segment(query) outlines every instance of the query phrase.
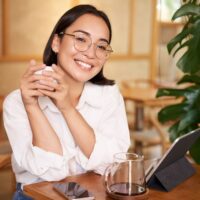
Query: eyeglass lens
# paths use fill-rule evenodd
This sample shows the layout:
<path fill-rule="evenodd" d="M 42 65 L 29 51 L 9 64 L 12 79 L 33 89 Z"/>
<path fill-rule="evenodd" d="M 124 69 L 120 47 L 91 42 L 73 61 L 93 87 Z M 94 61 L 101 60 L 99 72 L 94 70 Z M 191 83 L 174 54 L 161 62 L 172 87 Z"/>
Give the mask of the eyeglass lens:
<path fill-rule="evenodd" d="M 83 33 L 75 33 L 74 36 L 74 44 L 75 48 L 79 51 L 85 51 L 89 49 L 92 44 L 92 42 L 91 38 L 87 35 Z M 107 42 L 102 41 L 98 41 L 100 42 L 95 43 L 95 52 L 97 57 L 100 58 L 107 58 L 112 50 L 110 46 Z"/>

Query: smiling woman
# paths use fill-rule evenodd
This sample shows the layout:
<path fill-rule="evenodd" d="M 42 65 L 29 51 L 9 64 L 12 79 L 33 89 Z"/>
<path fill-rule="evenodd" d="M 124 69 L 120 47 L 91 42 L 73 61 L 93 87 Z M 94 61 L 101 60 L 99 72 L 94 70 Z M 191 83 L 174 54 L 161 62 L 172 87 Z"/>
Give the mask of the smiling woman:
<path fill-rule="evenodd" d="M 111 45 L 114 50 L 104 68 L 104 73 L 108 79 L 115 79 L 116 83 L 120 83 L 122 79 L 133 79 L 137 78 L 142 79 L 150 79 L 156 76 L 156 65 L 154 64 L 157 57 L 154 53 L 153 49 L 156 41 L 155 36 L 156 29 L 154 21 L 155 20 L 156 0 L 148 0 L 144 1 L 138 0 L 130 0 L 124 1 L 122 5 L 120 0 L 111 0 L 107 1 L 101 0 L 59 0 L 59 2 L 54 0 L 49 0 L 47 5 L 45 1 L 35 0 L 23 0 L 17 1 L 5 0 L 1 0 L 0 3 L 5 4 L 0 11 L 3 15 L 2 16 L 3 28 L 2 41 L 1 45 L 5 47 L 4 53 L 0 55 L 0 72 L 1 76 L 0 81 L 0 92 L 2 95 L 6 95 L 11 91 L 19 87 L 19 80 L 27 66 L 27 62 L 33 58 L 41 63 L 43 50 L 54 25 L 62 13 L 66 10 L 78 4 L 85 4 L 89 3 L 98 6 L 99 9 L 106 11 L 112 23 L 113 35 L 112 43 Z"/>
<path fill-rule="evenodd" d="M 90 5 L 79 5 L 65 12 L 55 26 L 44 51 L 43 63 L 39 64 L 32 59 L 20 82 L 20 89 L 14 91 L 5 98 L 3 109 L 4 111 L 4 123 L 13 152 L 13 168 L 18 182 L 14 200 L 23 199 L 31 199 L 24 195 L 22 190 L 24 185 L 41 181 L 51 181 L 60 180 L 68 176 L 92 170 L 102 175 L 106 167 L 113 162 L 113 155 L 119 152 L 126 152 L 130 144 L 130 140 L 123 99 L 114 81 L 106 78 L 103 73 L 103 68 L 112 50 L 110 44 L 112 36 L 111 24 L 106 14 L 102 11 Z M 53 70 L 44 70 L 49 67 Z"/>

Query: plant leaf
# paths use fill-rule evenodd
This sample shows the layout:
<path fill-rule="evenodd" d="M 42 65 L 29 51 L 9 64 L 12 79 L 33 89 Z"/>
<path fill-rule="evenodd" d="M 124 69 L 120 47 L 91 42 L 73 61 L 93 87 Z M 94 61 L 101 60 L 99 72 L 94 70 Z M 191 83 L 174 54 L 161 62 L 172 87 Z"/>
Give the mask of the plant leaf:
<path fill-rule="evenodd" d="M 196 52 L 200 52 L 200 20 L 198 20 L 198 22 L 197 20 L 193 26 L 192 36 L 192 37 L 188 39 L 187 48 L 187 49 L 183 55 L 182 56 L 177 63 L 178 68 L 182 70 L 185 73 L 195 74 L 196 73 L 199 71 L 200 71 L 200 57 L 198 53 Z"/>
<path fill-rule="evenodd" d="M 180 121 L 178 121 L 174 123 L 169 129 L 169 131 L 170 141 L 173 142 L 179 137 L 192 131 L 198 128 L 199 128 L 197 124 L 189 126 L 183 130 L 182 131 L 178 131 L 178 128 Z"/>
<path fill-rule="evenodd" d="M 173 96 L 177 97 L 184 96 L 187 91 L 188 93 L 188 89 L 180 89 L 166 88 L 161 88 L 159 89 L 158 90 L 156 96 L 156 97 L 169 96 Z"/>
<path fill-rule="evenodd" d="M 186 74 L 186 75 L 181 78 L 183 79 L 181 79 L 176 83 L 180 84 L 189 82 L 190 83 L 200 84 L 200 76 L 194 75 L 190 75 Z"/>
<path fill-rule="evenodd" d="M 185 99 L 185 103 L 186 102 L 192 106 L 190 107 L 195 106 L 197 108 L 199 108 L 200 106 L 199 101 L 200 103 L 200 87 L 198 86 L 190 86 L 192 87 L 188 87 L 187 90 L 184 95 Z"/>
<path fill-rule="evenodd" d="M 184 30 L 172 39 L 171 39 L 167 45 L 167 49 L 169 54 L 170 54 L 172 50 L 178 43 L 181 44 L 183 39 L 185 39 L 188 35 L 192 33 L 192 29 L 190 28 L 188 28 Z"/>
<path fill-rule="evenodd" d="M 192 110 L 191 110 L 185 115 L 184 116 L 180 121 L 178 128 L 178 132 L 182 131 L 186 128 L 194 124 L 197 124 L 200 120 L 200 110 L 194 109 Z"/>
<path fill-rule="evenodd" d="M 169 132 L 170 140 L 173 141 L 180 136 L 198 128 L 200 123 L 200 54 L 199 56 L 200 48 L 200 4 L 199 0 L 188 0 L 173 14 L 172 20 L 185 16 L 186 21 L 184 26 L 180 33 L 176 35 L 173 39 L 171 39 L 167 46 L 168 51 L 171 55 L 173 49 L 173 57 L 181 50 L 181 56 L 176 64 L 177 66 L 185 75 L 177 84 L 189 83 L 191 84 L 183 89 L 177 89 L 165 88 L 159 89 L 157 93 L 157 97 L 168 96 L 183 97 L 182 103 L 164 107 L 158 114 L 159 121 L 163 122 L 174 120 L 173 125 L 169 128 Z M 196 162 L 200 164 L 200 138 L 190 149 L 190 153 Z"/>
<path fill-rule="evenodd" d="M 173 58 L 179 50 L 189 45 L 190 43 L 189 39 L 188 41 L 185 42 L 179 45 L 179 46 L 175 51 L 173 54 Z"/>
<path fill-rule="evenodd" d="M 172 20 L 174 20 L 178 18 L 183 16 L 194 15 L 199 15 L 200 13 L 200 8 L 199 6 L 192 3 L 187 3 L 189 4 L 185 4 L 178 9 L 174 14 L 172 18 Z"/>
<path fill-rule="evenodd" d="M 159 111 L 158 116 L 158 120 L 162 123 L 173 120 L 177 120 L 176 119 L 181 117 L 182 115 L 186 114 L 186 113 L 188 109 L 188 104 L 186 103 L 179 103 L 181 104 L 170 105 L 165 107 Z"/>
<path fill-rule="evenodd" d="M 190 154 L 197 164 L 200 164 L 200 137 L 192 146 L 189 151 L 190 153 Z"/>
<path fill-rule="evenodd" d="M 180 134 L 178 131 L 179 121 L 175 123 L 169 128 L 168 132 L 169 130 L 169 137 L 171 142 L 174 142 L 176 139 L 177 138 L 181 135 Z"/>

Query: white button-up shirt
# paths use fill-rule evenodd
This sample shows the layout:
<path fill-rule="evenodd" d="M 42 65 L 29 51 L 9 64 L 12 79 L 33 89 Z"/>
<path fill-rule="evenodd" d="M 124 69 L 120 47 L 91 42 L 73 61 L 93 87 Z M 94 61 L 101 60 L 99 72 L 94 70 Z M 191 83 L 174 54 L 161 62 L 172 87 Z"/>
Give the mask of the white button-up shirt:
<path fill-rule="evenodd" d="M 63 150 L 63 156 L 57 154 L 52 152 L 48 152 L 36 146 L 32 146 L 32 133 L 28 118 L 22 100 L 20 90 L 15 90 L 7 96 L 4 102 L 3 109 L 4 125 L 13 151 L 12 162 L 12 166 L 16 176 L 16 180 L 24 185 L 44 180 L 49 181 L 61 180 L 67 176 L 84 172 L 89 170 L 93 170 L 98 173 L 103 174 L 106 167 L 113 162 L 113 156 L 115 153 L 128 151 L 127 150 L 130 144 L 130 140 L 129 133 L 123 99 L 116 85 L 112 86 L 100 86 L 88 82 L 85 85 L 78 104 L 76 108 L 93 129 L 96 137 L 96 142 L 89 159 L 85 156 L 81 150 L 76 144 L 72 136 L 65 120 L 61 113 L 58 109 L 48 97 L 38 97 L 39 105 L 60 139 Z M 88 140 L 86 139 L 83 132 L 82 139 L 84 140 Z M 47 144 L 48 142 L 48 138 L 46 138 Z"/>

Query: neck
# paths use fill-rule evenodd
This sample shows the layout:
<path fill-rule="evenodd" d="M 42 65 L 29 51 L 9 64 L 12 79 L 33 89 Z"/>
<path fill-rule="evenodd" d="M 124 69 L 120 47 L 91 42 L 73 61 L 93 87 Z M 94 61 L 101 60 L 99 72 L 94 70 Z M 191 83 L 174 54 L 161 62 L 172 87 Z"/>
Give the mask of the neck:
<path fill-rule="evenodd" d="M 74 84 L 69 84 L 69 95 L 72 105 L 75 107 L 78 103 L 84 87 L 84 83 L 72 83 Z"/>
<path fill-rule="evenodd" d="M 59 66 L 65 71 L 66 75 L 66 80 L 69 87 L 69 94 L 68 92 L 70 100 L 73 106 L 75 107 L 78 103 L 84 87 L 84 82 L 78 82 L 73 79 L 64 69 L 63 67 L 58 64 L 58 66 Z"/>

